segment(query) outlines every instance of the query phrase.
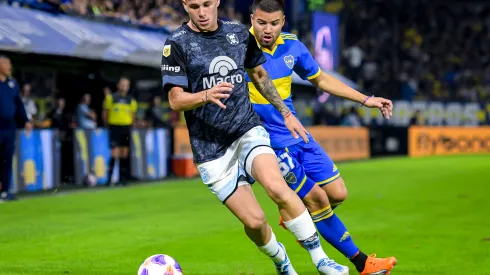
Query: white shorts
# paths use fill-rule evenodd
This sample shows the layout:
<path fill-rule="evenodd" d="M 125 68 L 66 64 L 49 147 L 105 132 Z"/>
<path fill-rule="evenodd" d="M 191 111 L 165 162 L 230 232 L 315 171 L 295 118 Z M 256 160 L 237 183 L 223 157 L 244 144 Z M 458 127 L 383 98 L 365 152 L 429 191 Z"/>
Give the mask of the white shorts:
<path fill-rule="evenodd" d="M 225 155 L 217 159 L 196 165 L 204 183 L 218 198 L 223 203 L 234 193 L 239 186 L 252 183 L 256 180 L 252 178 L 251 172 L 253 160 L 257 155 L 268 153 L 275 156 L 275 153 L 270 146 L 269 134 L 262 126 L 258 126 L 251 129 L 240 138 L 233 143 L 226 151 Z"/>

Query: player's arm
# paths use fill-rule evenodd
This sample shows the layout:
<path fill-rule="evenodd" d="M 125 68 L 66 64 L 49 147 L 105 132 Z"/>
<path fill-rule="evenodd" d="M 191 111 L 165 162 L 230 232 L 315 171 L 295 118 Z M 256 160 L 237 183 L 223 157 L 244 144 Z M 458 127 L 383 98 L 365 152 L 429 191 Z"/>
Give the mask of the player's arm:
<path fill-rule="evenodd" d="M 108 112 L 110 108 L 111 110 L 112 102 L 112 96 L 113 95 L 109 94 L 104 98 L 102 114 L 102 119 L 105 126 L 109 125 L 108 124 Z"/>
<path fill-rule="evenodd" d="M 266 60 L 262 51 L 258 47 L 254 37 L 250 32 L 249 37 L 247 51 L 244 65 L 249 77 L 254 85 L 264 98 L 268 100 L 281 114 L 284 118 L 285 125 L 292 134 L 294 138 L 298 138 L 298 134 L 302 137 L 305 142 L 309 141 L 307 131 L 295 116 L 293 116 L 289 108 L 284 102 L 274 85 L 269 75 L 262 65 Z"/>
<path fill-rule="evenodd" d="M 28 118 L 26 110 L 21 98 L 19 90 L 18 85 L 19 84 L 15 83 L 17 92 L 16 90 L 14 101 L 16 114 L 15 115 L 25 126 L 27 128 L 32 127 Z"/>
<path fill-rule="evenodd" d="M 311 55 L 306 47 L 302 43 L 298 41 L 299 46 L 301 53 L 300 57 L 294 68 L 295 72 L 303 79 L 308 79 L 312 84 L 314 86 L 330 94 L 356 102 L 358 102 L 369 107 L 375 107 L 380 109 L 385 117 L 388 118 L 391 116 L 392 108 L 392 102 L 387 99 L 376 97 L 370 97 L 360 92 L 353 89 L 336 78 L 322 71 Z"/>
<path fill-rule="evenodd" d="M 275 87 L 272 80 L 267 72 L 262 65 L 256 67 L 251 69 L 247 69 L 247 72 L 252 82 L 257 89 L 262 95 L 266 99 L 285 117 L 290 113 L 290 109 L 286 105 Z"/>
<path fill-rule="evenodd" d="M 222 94 L 225 92 L 231 92 L 233 85 L 226 83 L 222 83 L 210 89 L 194 93 L 186 92 L 192 87 L 189 87 L 189 82 L 186 71 L 186 56 L 181 46 L 173 41 L 167 40 L 164 47 L 161 70 L 162 74 L 162 87 L 165 92 L 169 91 L 169 102 L 171 109 L 178 112 L 191 110 L 199 107 L 209 102 L 213 102 L 223 108 L 227 108 L 220 102 L 220 99 L 229 97 L 229 94 Z"/>

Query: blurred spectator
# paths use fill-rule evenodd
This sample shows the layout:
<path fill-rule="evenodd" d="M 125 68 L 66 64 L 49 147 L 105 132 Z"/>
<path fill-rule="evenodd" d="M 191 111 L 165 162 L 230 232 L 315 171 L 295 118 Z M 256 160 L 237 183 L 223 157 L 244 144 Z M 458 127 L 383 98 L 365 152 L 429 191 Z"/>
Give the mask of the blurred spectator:
<path fill-rule="evenodd" d="M 145 120 L 148 122 L 149 126 L 156 128 L 171 128 L 171 125 L 163 120 L 164 110 L 161 104 L 161 100 L 159 96 L 155 96 L 152 100 L 150 104 L 150 106 L 146 111 L 145 116 Z"/>
<path fill-rule="evenodd" d="M 96 115 L 94 111 L 90 109 L 91 98 L 90 94 L 84 94 L 82 98 L 81 102 L 77 107 L 77 115 L 78 127 L 82 128 L 83 129 L 94 129 L 97 127 L 96 120 Z"/>
<path fill-rule="evenodd" d="M 30 84 L 24 84 L 22 88 L 21 97 L 29 120 L 32 120 L 37 114 L 37 109 L 36 105 L 34 101 L 31 97 L 31 90 L 32 88 Z"/>
<path fill-rule="evenodd" d="M 414 126 L 417 125 L 423 125 L 425 124 L 425 120 L 420 110 L 417 110 L 413 115 L 410 120 L 410 125 Z"/>
<path fill-rule="evenodd" d="M 361 71 L 361 66 L 363 62 L 364 54 L 363 50 L 361 49 L 357 43 L 349 47 L 343 52 L 343 56 L 347 59 L 347 67 L 348 73 L 351 78 L 356 83 L 359 79 L 359 75 Z"/>
<path fill-rule="evenodd" d="M 65 99 L 60 97 L 56 101 L 56 105 L 54 109 L 48 114 L 48 118 L 50 121 L 50 127 L 53 128 L 60 130 L 66 130 L 69 128 L 70 122 L 65 111 Z"/>
<path fill-rule="evenodd" d="M 348 113 L 342 118 L 340 126 L 356 127 L 360 127 L 361 125 L 361 119 L 355 107 L 352 107 Z"/>

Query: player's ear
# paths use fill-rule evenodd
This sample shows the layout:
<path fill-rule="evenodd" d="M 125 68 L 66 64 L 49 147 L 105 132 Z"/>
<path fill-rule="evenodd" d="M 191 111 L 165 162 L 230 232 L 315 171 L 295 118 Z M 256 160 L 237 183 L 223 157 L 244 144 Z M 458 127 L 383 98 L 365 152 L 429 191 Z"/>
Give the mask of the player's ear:
<path fill-rule="evenodd" d="M 221 6 L 220 5 L 220 0 L 216 0 L 217 7 Z"/>
<path fill-rule="evenodd" d="M 285 15 L 283 15 L 282 26 L 283 28 L 285 24 Z"/>
<path fill-rule="evenodd" d="M 251 24 L 253 24 L 253 20 L 254 16 L 253 14 L 250 14 L 250 20 Z"/>

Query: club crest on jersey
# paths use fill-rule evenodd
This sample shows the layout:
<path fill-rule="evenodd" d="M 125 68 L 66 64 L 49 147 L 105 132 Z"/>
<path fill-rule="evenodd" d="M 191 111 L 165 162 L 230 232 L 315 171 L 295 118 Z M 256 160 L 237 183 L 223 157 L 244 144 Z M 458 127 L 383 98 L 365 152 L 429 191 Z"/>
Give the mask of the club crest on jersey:
<path fill-rule="evenodd" d="M 293 172 L 289 172 L 285 177 L 286 182 L 290 184 L 296 184 L 297 182 L 297 178 Z"/>
<path fill-rule="evenodd" d="M 168 57 L 170 55 L 171 51 L 171 45 L 165 45 L 163 51 L 163 55 L 164 57 Z"/>
<path fill-rule="evenodd" d="M 8 84 L 8 85 L 12 90 L 15 86 L 15 83 L 13 81 L 9 81 Z"/>
<path fill-rule="evenodd" d="M 287 55 L 289 56 L 285 56 L 284 59 L 286 65 L 291 69 L 294 67 L 294 57 L 291 55 Z"/>
<path fill-rule="evenodd" d="M 239 41 L 237 35 L 234 33 L 228 33 L 226 36 L 227 41 L 232 45 L 238 45 L 239 43 Z"/>

